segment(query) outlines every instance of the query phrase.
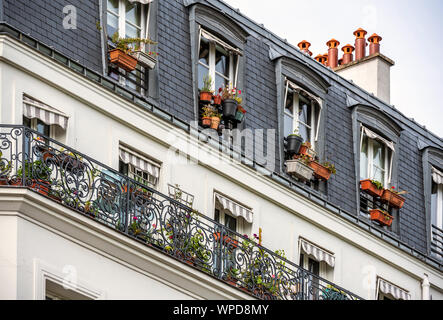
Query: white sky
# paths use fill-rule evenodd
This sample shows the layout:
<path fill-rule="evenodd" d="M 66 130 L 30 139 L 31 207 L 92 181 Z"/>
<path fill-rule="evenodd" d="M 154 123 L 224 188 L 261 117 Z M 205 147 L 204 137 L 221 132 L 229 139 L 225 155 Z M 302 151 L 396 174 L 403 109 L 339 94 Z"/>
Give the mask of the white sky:
<path fill-rule="evenodd" d="M 381 53 L 395 61 L 396 65 L 391 68 L 391 103 L 407 117 L 413 118 L 438 136 L 443 137 L 443 16 L 443 0 L 335 0 L 331 1 L 321 0 L 223 0 L 234 8 L 238 8 L 242 13 L 280 37 L 287 40 L 295 46 L 302 40 L 308 40 L 312 45 L 310 49 L 313 53 L 313 57 L 320 53 L 327 53 L 326 42 L 332 38 L 340 41 L 340 57 L 342 53 L 341 47 L 346 44 L 354 45 L 353 31 L 360 27 L 368 31 L 368 36 L 376 33 L 382 37 Z"/>

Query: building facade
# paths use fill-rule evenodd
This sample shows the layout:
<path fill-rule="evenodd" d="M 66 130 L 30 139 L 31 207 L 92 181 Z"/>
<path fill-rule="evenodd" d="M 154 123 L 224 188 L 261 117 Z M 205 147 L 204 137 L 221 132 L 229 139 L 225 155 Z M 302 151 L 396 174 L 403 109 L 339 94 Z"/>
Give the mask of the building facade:
<path fill-rule="evenodd" d="M 380 36 L 367 37 L 364 29 L 355 31 L 355 45 L 338 61 L 338 40 L 330 40 L 328 54 L 312 58 L 307 41 L 295 47 L 220 0 L 82 0 L 73 5 L 65 0 L 48 1 L 0 0 L 0 239 L 1 299 L 287 299 L 291 300 L 368 299 L 439 300 L 443 298 L 443 140 L 389 105 L 389 68 L 395 64 L 380 52 Z M 141 43 L 136 67 L 130 68 L 131 56 L 113 57 L 119 43 L 116 34 L 122 38 L 150 38 L 154 43 Z M 337 173 L 325 178 L 313 165 L 334 164 Z M 213 130 L 203 121 L 208 114 L 218 119 Z M 201 92 L 213 91 L 211 98 L 203 98 Z M 370 41 L 370 52 L 366 54 L 366 41 Z M 218 91 L 226 86 L 234 90 Z M 217 101 L 224 94 L 222 105 Z"/>

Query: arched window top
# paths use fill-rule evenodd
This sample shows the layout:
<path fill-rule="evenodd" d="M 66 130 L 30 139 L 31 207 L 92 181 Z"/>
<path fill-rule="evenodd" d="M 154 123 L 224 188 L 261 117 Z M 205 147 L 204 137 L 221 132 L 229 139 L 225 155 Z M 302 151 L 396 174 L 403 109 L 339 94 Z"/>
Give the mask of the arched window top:
<path fill-rule="evenodd" d="M 233 20 L 218 10 L 201 3 L 197 0 L 186 0 L 184 5 L 191 8 L 191 16 L 193 16 L 196 22 L 202 26 L 208 31 L 236 47 L 243 49 L 245 41 L 248 36 L 248 32 Z"/>
<path fill-rule="evenodd" d="M 299 84 L 304 87 L 305 91 L 313 93 L 316 96 L 323 98 L 327 93 L 330 85 L 326 79 L 312 69 L 301 63 L 295 59 L 288 57 L 284 56 L 279 58 L 281 60 L 282 72 L 286 77 L 291 79 L 295 83 Z"/>

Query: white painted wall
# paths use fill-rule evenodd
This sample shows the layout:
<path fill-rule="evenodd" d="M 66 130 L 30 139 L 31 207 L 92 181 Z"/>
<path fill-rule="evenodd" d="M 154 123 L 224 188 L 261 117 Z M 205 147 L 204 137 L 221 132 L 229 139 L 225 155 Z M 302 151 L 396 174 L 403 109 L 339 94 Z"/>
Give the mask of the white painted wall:
<path fill-rule="evenodd" d="M 311 203 L 289 190 L 241 165 L 224 162 L 215 164 L 210 161 L 215 155 L 212 149 L 201 143 L 190 142 L 209 152 L 208 161 L 198 165 L 183 165 L 171 160 L 171 155 L 168 151 L 168 143 L 186 140 L 183 132 L 174 137 L 171 132 L 181 132 L 124 100 L 117 97 L 74 73 L 56 65 L 12 41 L 2 41 L 0 36 L 0 54 L 20 65 L 20 69 L 0 60 L 1 106 L 1 123 L 21 123 L 22 108 L 21 104 L 22 94 L 26 93 L 70 115 L 66 139 L 66 144 L 118 170 L 118 146 L 120 141 L 151 156 L 162 163 L 160 183 L 160 191 L 167 194 L 167 183 L 177 184 L 195 196 L 194 208 L 213 217 L 213 191 L 218 190 L 252 208 L 254 213 L 254 222 L 244 232 L 258 233 L 258 228 L 263 228 L 263 245 L 273 250 L 284 249 L 289 259 L 297 264 L 299 255 L 298 240 L 301 236 L 334 253 L 336 258 L 334 273 L 327 276 L 336 284 L 367 299 L 375 298 L 375 276 L 380 276 L 411 292 L 413 299 L 421 299 L 421 278 L 424 272 L 429 274 L 431 284 L 443 293 L 443 278 L 442 274 L 381 240 L 361 230 L 322 208 Z M 25 259 L 24 268 L 17 271 L 24 287 L 29 286 L 30 278 L 29 271 L 33 249 L 39 258 L 54 264 L 58 269 L 75 261 L 86 281 L 93 279 L 87 274 L 88 264 L 100 265 L 122 274 L 132 273 L 120 266 L 78 248 L 66 241 L 55 241 L 47 243 L 47 235 L 24 223 L 20 223 L 21 230 L 28 230 L 40 240 L 34 242 L 26 232 L 20 233 L 18 244 L 18 256 Z M 148 287 L 158 285 L 134 274 L 130 283 L 105 284 L 104 277 L 97 280 L 97 287 L 108 292 L 109 297 L 124 296 L 124 292 L 113 292 L 121 287 L 128 288 L 138 281 Z M 54 259 L 47 248 L 60 252 L 72 252 L 74 258 L 61 256 Z M 140 297 L 145 297 L 150 294 L 143 291 Z M 168 290 L 162 289 L 161 294 L 167 295 Z M 191 149 L 183 148 L 184 153 Z"/>

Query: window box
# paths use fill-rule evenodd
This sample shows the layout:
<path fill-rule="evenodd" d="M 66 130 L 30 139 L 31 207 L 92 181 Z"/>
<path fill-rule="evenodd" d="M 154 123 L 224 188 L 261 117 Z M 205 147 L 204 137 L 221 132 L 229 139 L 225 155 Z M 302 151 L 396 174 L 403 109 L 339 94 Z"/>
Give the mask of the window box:
<path fill-rule="evenodd" d="M 311 144 L 308 142 L 302 144 L 299 150 L 299 154 L 301 155 L 305 155 L 309 157 L 311 159 L 316 159 L 314 158 L 318 155 L 317 154 L 312 148 Z"/>
<path fill-rule="evenodd" d="M 115 64 L 119 67 L 129 72 L 135 70 L 136 66 L 137 66 L 138 60 L 130 55 L 119 49 L 114 49 L 109 52 L 110 56 L 110 62 Z"/>
<path fill-rule="evenodd" d="M 314 173 L 314 169 L 313 169 L 300 160 L 287 160 L 286 163 L 287 169 L 287 173 L 290 174 L 294 175 L 299 178 L 305 180 L 311 180 L 313 177 Z"/>
<path fill-rule="evenodd" d="M 383 201 L 385 201 L 389 203 L 389 205 L 395 208 L 400 209 L 403 207 L 405 200 L 405 199 L 396 193 L 391 191 L 392 190 L 385 189 L 381 197 Z"/>
<path fill-rule="evenodd" d="M 376 184 L 371 180 L 370 179 L 360 180 L 361 190 L 373 196 L 377 197 L 381 197 L 383 193 L 384 188 L 378 188 Z"/>
<path fill-rule="evenodd" d="M 372 222 L 373 221 L 375 221 L 382 225 L 390 227 L 391 226 L 393 221 L 393 217 L 386 212 L 382 210 L 378 209 L 372 209 L 374 210 L 370 210 L 370 214 Z"/>
<path fill-rule="evenodd" d="M 325 181 L 329 180 L 332 173 L 328 168 L 315 161 L 313 161 L 309 163 L 309 165 L 313 170 L 314 168 L 314 176 L 318 178 L 318 179 L 325 180 Z"/>
<path fill-rule="evenodd" d="M 138 51 L 131 52 L 130 55 L 131 56 L 136 59 L 141 66 L 151 69 L 154 69 L 157 61 L 153 56 L 142 51 L 138 50 Z"/>

